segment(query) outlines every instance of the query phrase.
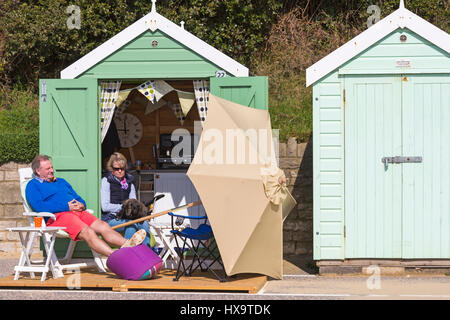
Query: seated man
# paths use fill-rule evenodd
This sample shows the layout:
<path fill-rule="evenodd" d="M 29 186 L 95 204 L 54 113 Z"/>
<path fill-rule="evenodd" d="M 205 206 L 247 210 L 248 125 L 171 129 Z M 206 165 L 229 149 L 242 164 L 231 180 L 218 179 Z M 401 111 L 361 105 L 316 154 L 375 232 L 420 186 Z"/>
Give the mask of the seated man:
<path fill-rule="evenodd" d="M 69 183 L 62 178 L 56 178 L 54 175 L 54 170 L 49 156 L 44 155 L 37 155 L 32 162 L 32 169 L 34 174 L 34 178 L 27 185 L 25 192 L 27 200 L 31 207 L 38 212 L 50 212 L 55 214 L 57 220 L 45 218 L 47 226 L 55 226 L 66 227 L 65 230 L 74 241 L 83 240 L 96 252 L 108 257 L 114 251 L 106 242 L 114 246 L 126 247 L 139 245 L 145 238 L 146 234 L 145 230 L 140 230 L 134 234 L 132 238 L 128 240 L 124 238 L 121 234 L 111 228 L 109 224 L 97 218 L 91 214 L 85 211 L 86 207 L 85 201 L 77 194 Z M 104 240 L 100 239 L 97 235 L 101 235 Z"/>

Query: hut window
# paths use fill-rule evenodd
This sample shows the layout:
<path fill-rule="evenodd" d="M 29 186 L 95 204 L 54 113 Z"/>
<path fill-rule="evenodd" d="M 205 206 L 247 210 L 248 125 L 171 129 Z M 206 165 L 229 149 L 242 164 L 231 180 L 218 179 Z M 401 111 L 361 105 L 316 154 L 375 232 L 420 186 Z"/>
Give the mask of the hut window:
<path fill-rule="evenodd" d="M 158 41 L 157 40 L 153 40 L 151 44 L 153 48 L 154 47 L 157 47 L 158 45 Z"/>
<path fill-rule="evenodd" d="M 400 36 L 400 41 L 403 42 L 405 42 L 407 40 L 407 36 L 403 34 Z"/>

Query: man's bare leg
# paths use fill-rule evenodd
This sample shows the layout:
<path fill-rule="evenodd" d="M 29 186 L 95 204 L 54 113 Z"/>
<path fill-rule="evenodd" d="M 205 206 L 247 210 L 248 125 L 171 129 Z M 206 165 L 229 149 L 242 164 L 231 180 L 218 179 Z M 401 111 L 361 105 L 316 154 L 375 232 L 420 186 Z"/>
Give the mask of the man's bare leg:
<path fill-rule="evenodd" d="M 97 233 L 91 227 L 87 226 L 78 234 L 77 238 L 78 238 L 85 241 L 89 246 L 91 248 L 96 252 L 103 255 L 108 257 L 112 254 L 114 250 L 104 241 L 98 237 Z"/>
<path fill-rule="evenodd" d="M 95 220 L 90 226 L 96 233 L 101 235 L 106 242 L 114 246 L 121 247 L 126 241 L 126 239 L 119 233 L 113 229 L 111 227 L 109 224 L 101 220 Z"/>

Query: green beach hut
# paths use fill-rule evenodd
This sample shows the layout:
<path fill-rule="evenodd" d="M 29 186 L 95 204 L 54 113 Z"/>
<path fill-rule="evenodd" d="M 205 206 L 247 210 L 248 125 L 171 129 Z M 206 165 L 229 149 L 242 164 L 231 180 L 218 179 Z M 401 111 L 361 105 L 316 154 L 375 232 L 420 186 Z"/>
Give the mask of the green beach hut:
<path fill-rule="evenodd" d="M 376 264 L 403 265 L 450 265 L 450 35 L 406 9 L 402 0 L 398 9 L 307 69 L 307 86 L 313 85 L 314 249 L 314 259 L 320 267 Z"/>
<path fill-rule="evenodd" d="M 122 83 L 114 90 L 120 90 L 132 88 L 148 81 L 162 81 L 166 89 L 169 82 L 179 95 L 190 99 L 194 96 L 193 81 L 206 81 L 211 93 L 222 98 L 251 107 L 268 109 L 268 77 L 249 77 L 249 69 L 185 30 L 183 21 L 179 26 L 156 12 L 156 1 L 152 0 L 152 11 L 63 70 L 60 79 L 40 79 L 39 87 L 40 111 L 40 152 L 51 156 L 57 175 L 66 178 L 86 201 L 88 205 L 100 217 L 100 186 L 102 166 L 101 150 L 102 138 L 106 135 L 102 131 L 103 122 L 101 104 L 104 83 Z M 169 108 L 164 109 L 156 120 L 146 113 L 144 103 L 139 119 L 144 130 L 151 130 L 153 137 L 140 136 L 134 141 L 136 160 L 146 156 L 153 161 L 152 147 L 159 143 L 160 135 L 169 133 L 178 127 L 186 128 L 186 122 L 179 124 L 173 113 L 171 119 Z M 173 188 L 180 187 L 188 181 L 183 172 L 183 177 L 170 180 Z M 191 125 L 199 116 L 191 111 Z M 138 157 L 140 151 L 143 157 Z"/>

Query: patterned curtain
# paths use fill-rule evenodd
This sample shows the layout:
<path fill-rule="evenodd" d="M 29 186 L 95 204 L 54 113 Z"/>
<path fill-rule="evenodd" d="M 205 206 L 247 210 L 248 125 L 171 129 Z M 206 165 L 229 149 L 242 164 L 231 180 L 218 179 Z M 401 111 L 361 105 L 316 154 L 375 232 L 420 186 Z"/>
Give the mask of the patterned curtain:
<path fill-rule="evenodd" d="M 209 87 L 209 80 L 194 80 L 193 83 L 195 96 L 199 114 L 202 126 L 206 120 L 208 105 L 210 88 Z"/>
<path fill-rule="evenodd" d="M 101 82 L 101 126 L 101 141 L 103 142 L 110 125 L 113 116 L 116 103 L 119 94 L 119 90 L 121 85 L 121 81 L 111 81 L 107 82 Z"/>

